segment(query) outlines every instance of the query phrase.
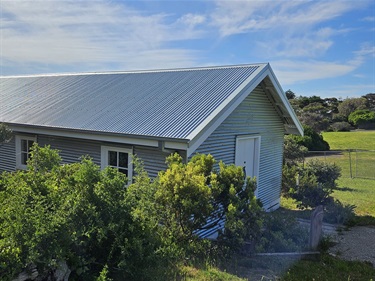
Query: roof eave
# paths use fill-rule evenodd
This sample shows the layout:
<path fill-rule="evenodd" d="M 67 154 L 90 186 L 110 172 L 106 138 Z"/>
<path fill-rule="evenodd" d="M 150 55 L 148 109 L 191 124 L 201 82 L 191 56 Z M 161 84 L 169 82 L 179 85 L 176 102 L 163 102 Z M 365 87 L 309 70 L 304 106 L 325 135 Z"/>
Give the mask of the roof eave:
<path fill-rule="evenodd" d="M 168 149 L 183 150 L 187 150 L 189 140 L 180 138 L 172 138 L 153 136 L 124 134 L 112 132 L 106 132 L 87 130 L 69 128 L 51 127 L 42 126 L 26 124 L 10 123 L 6 124 L 16 133 L 36 134 L 54 136 L 74 138 L 116 143 L 156 147 L 160 147 L 160 142 L 162 142 L 162 147 Z"/>

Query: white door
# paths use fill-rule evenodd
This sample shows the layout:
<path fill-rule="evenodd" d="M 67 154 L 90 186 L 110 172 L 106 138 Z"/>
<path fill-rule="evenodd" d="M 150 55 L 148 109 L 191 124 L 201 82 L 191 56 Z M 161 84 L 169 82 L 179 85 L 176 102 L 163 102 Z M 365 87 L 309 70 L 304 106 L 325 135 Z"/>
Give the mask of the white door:
<path fill-rule="evenodd" d="M 244 170 L 247 176 L 254 177 L 258 177 L 259 161 L 259 151 L 260 137 L 237 137 L 236 146 L 235 165 L 244 167 Z"/>

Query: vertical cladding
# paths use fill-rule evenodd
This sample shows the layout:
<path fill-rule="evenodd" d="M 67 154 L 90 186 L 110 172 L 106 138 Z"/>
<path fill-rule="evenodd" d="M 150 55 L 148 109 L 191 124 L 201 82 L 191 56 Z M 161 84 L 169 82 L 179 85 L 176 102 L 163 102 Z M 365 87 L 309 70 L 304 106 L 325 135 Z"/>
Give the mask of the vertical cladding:
<path fill-rule="evenodd" d="M 7 171 L 14 171 L 16 168 L 16 160 L 15 141 L 15 137 L 13 136 L 12 140 L 9 142 L 4 144 L 0 144 L 0 172 Z"/>
<path fill-rule="evenodd" d="M 100 142 L 79 139 L 58 137 L 53 136 L 39 135 L 37 139 L 39 146 L 50 145 L 52 149 L 57 149 L 60 151 L 60 155 L 64 164 L 79 162 L 81 157 L 86 155 L 90 156 L 93 160 L 95 164 L 100 165 L 101 159 L 101 154 Z"/>
<path fill-rule="evenodd" d="M 204 142 L 196 151 L 198 153 L 212 154 L 217 161 L 221 160 L 227 164 L 235 164 L 235 150 L 236 136 L 243 135 L 252 135 L 261 135 L 260 161 L 258 181 L 258 195 L 266 209 L 272 202 L 279 199 L 280 193 L 282 165 L 282 156 L 284 129 L 283 122 L 265 93 L 262 87 L 258 86 L 251 93 Z"/>

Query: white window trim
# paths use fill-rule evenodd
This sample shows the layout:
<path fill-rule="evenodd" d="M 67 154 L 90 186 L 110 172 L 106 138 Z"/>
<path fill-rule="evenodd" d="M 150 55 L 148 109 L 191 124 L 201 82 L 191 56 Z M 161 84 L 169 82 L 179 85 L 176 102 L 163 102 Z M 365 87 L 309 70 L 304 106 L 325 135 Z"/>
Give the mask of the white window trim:
<path fill-rule="evenodd" d="M 25 170 L 27 169 L 27 165 L 22 164 L 21 157 L 21 141 L 24 140 L 30 140 L 35 142 L 37 141 L 36 136 L 17 135 L 15 136 L 16 160 L 16 168 Z"/>
<path fill-rule="evenodd" d="M 129 148 L 124 148 L 113 146 L 101 146 L 101 169 L 104 169 L 109 166 L 108 163 L 108 151 L 113 151 L 127 153 L 128 155 L 128 183 L 130 184 L 132 181 L 133 169 L 132 158 L 133 150 Z"/>

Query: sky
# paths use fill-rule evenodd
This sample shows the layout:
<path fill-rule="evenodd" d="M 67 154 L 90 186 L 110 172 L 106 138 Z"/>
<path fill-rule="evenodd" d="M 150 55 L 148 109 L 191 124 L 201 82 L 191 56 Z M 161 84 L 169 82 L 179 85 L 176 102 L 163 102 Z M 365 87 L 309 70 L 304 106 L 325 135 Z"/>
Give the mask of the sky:
<path fill-rule="evenodd" d="M 368 93 L 375 93 L 375 0 L 358 0 L 353 1 L 337 0 L 313 1 L 294 0 L 274 1 L 269 0 L 259 1 L 217 1 L 213 0 L 203 1 L 159 1 L 155 0 L 139 1 L 88 0 L 84 1 L 46 0 L 0 0 L 0 76 L 33 74 L 117 71 L 194 67 L 262 63 L 269 62 L 284 91 L 291 90 L 298 96 L 334 97 L 338 98 L 359 97 Z"/>

